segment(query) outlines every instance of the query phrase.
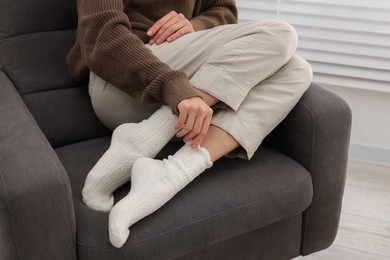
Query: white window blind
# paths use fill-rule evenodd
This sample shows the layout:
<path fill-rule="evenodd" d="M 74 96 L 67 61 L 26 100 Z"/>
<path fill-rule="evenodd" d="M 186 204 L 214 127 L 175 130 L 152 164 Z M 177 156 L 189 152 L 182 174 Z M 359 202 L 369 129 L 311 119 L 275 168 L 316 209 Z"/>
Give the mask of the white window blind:
<path fill-rule="evenodd" d="M 314 81 L 325 85 L 329 85 L 376 90 L 390 93 L 390 0 L 236 0 L 239 8 L 239 18 L 247 20 L 258 20 L 274 18 L 284 19 L 295 27 L 299 35 L 298 53 L 311 63 L 314 73 Z"/>

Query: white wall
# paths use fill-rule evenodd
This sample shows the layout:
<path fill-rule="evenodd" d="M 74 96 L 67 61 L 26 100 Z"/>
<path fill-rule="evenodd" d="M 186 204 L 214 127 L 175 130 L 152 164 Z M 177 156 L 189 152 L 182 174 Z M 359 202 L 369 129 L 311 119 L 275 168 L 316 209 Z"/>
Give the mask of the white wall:
<path fill-rule="evenodd" d="M 350 106 L 352 110 L 353 121 L 352 122 L 352 132 L 350 150 L 350 158 L 379 163 L 388 164 L 390 165 L 390 93 L 381 92 L 359 89 L 331 86 L 321 86 L 341 96 Z"/>

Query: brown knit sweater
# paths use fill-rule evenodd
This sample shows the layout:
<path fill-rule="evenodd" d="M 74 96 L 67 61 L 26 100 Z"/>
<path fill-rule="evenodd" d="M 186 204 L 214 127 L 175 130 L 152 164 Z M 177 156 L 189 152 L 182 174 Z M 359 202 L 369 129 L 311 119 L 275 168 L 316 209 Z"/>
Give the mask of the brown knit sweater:
<path fill-rule="evenodd" d="M 184 15 L 192 24 L 196 31 L 210 28 L 220 25 L 237 22 L 237 12 L 234 0 L 77 0 L 78 16 L 78 25 L 76 41 L 67 58 L 68 65 L 71 76 L 76 80 L 80 80 L 86 77 L 90 70 L 108 82 L 142 102 L 163 102 L 171 106 L 173 110 L 177 112 L 177 104 L 184 99 L 192 97 L 197 95 L 187 76 L 183 71 L 173 70 L 166 64 L 160 61 L 144 44 L 148 42 L 149 38 L 146 34 L 147 30 L 159 19 L 173 10 Z"/>

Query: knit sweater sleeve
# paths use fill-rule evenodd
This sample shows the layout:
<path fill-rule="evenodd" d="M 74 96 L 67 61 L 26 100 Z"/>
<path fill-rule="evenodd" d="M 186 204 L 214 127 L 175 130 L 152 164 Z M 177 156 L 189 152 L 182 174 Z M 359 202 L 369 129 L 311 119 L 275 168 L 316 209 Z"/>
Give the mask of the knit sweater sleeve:
<path fill-rule="evenodd" d="M 193 19 L 189 20 L 192 24 L 195 31 L 201 31 L 199 30 L 209 29 L 221 25 L 228 24 L 237 23 L 237 8 L 234 0 L 203 0 L 197 2 L 200 2 L 199 10 L 199 14 L 195 15 Z"/>
<path fill-rule="evenodd" d="M 154 102 L 159 101 L 168 104 L 173 110 L 177 112 L 177 106 L 180 101 L 197 95 L 188 78 L 185 72 L 173 70 L 166 64 L 159 60 L 144 44 L 136 35 L 132 33 L 131 24 L 127 16 L 124 12 L 123 0 L 78 0 L 77 2 L 79 21 L 77 33 L 77 39 L 82 62 L 87 67 L 102 78 L 113 85 L 122 90 L 141 102 Z M 76 74 L 78 65 L 70 66 L 76 68 L 72 73 Z M 68 63 L 72 62 L 72 58 L 68 56 Z M 74 75 L 76 79 L 78 75 Z"/>

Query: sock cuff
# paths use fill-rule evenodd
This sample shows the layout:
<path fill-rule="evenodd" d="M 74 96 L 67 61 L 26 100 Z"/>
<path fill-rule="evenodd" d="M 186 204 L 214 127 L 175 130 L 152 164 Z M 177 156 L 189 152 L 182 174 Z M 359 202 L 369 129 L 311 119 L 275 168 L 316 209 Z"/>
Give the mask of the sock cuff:
<path fill-rule="evenodd" d="M 197 148 L 193 149 L 189 146 L 192 144 L 188 142 L 176 153 L 180 156 L 185 160 L 194 161 L 198 161 L 199 159 L 202 164 L 202 168 L 203 167 L 206 169 L 210 168 L 213 164 L 209 153 L 208 150 L 202 147 L 198 146 Z"/>
<path fill-rule="evenodd" d="M 206 149 L 202 147 L 198 146 L 198 147 L 194 149 L 205 157 L 203 158 L 206 158 L 206 169 L 210 168 L 211 166 L 212 168 L 213 162 L 211 161 L 211 157 L 210 154 L 207 149 Z"/>
<path fill-rule="evenodd" d="M 186 143 L 183 147 L 176 152 L 173 156 L 168 156 L 168 159 L 163 160 L 165 164 L 168 168 L 172 167 L 171 173 L 175 172 L 180 173 L 175 177 L 187 183 L 191 181 L 204 171 L 212 166 L 213 164 L 210 158 L 209 152 L 204 148 L 198 147 L 191 150 L 190 143 Z M 173 170 L 173 169 L 177 169 L 179 171 Z"/>

